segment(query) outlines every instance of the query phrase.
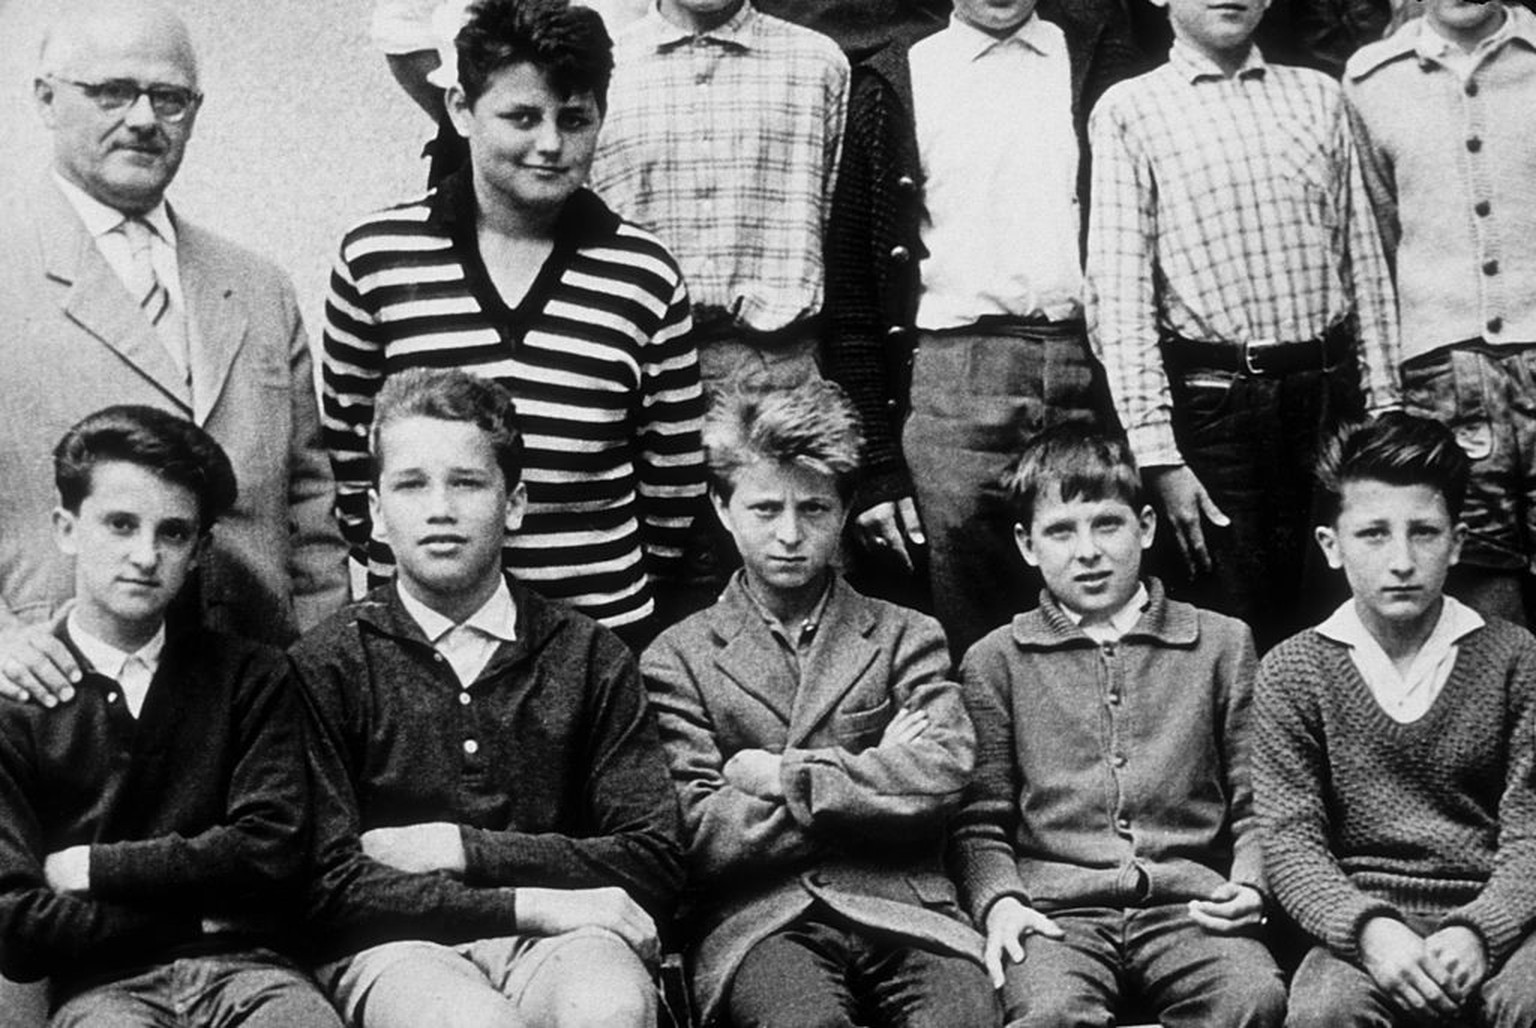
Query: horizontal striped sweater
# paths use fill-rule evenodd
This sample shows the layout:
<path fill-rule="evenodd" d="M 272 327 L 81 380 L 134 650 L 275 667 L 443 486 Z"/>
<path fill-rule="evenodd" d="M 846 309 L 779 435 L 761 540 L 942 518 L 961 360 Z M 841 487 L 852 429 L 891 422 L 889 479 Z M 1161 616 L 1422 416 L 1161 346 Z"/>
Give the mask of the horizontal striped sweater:
<path fill-rule="evenodd" d="M 613 627 L 639 622 L 653 610 L 649 577 L 665 577 L 679 558 L 690 515 L 704 490 L 700 427 L 703 404 L 685 286 L 675 262 L 654 236 L 619 219 L 587 190 L 572 196 L 555 227 L 557 245 L 518 306 L 510 309 L 495 290 L 476 244 L 476 208 L 469 168 L 424 197 L 371 214 L 345 234 L 332 274 L 325 310 L 322 405 L 326 443 L 337 479 L 337 514 L 354 555 L 375 580 L 393 568 L 388 547 L 370 538 L 368 434 L 377 393 L 387 375 L 412 367 L 458 367 L 499 382 L 512 393 L 526 445 L 524 468 L 529 504 L 523 526 L 505 541 L 504 564 L 517 578 Z"/>
<path fill-rule="evenodd" d="M 1528 632 L 1492 618 L 1486 626 L 1461 639 L 1451 675 L 1429 712 L 1409 724 L 1396 723 L 1382 710 L 1350 658 L 1348 647 L 1310 630 L 1291 638 L 1264 657 L 1256 683 L 1255 798 L 1260 818 L 1267 880 L 1277 901 L 1303 929 L 1341 957 L 1357 959 L 1360 930 L 1371 917 L 1424 913 L 1477 931 L 1496 966 L 1536 925 L 1536 641 Z"/>

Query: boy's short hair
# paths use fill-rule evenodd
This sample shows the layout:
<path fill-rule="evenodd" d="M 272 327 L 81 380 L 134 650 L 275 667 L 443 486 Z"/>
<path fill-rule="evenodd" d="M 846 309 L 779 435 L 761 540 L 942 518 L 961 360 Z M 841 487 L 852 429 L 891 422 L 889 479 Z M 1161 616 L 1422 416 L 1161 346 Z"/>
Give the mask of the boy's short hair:
<path fill-rule="evenodd" d="M 1438 420 L 1391 410 L 1370 421 L 1345 425 L 1328 440 L 1318 458 L 1315 475 L 1319 490 L 1319 516 L 1323 524 L 1334 524 L 1342 509 L 1342 486 L 1351 481 L 1372 480 L 1394 485 L 1427 485 L 1441 492 L 1453 521 L 1461 516 L 1471 464 L 1451 430 Z"/>
<path fill-rule="evenodd" d="M 524 441 L 516 423 L 516 413 L 511 395 L 499 384 L 458 369 L 415 368 L 402 371 L 387 378 L 376 399 L 369 444 L 372 483 L 377 486 L 383 463 L 381 436 L 383 428 L 395 421 L 416 417 L 471 423 L 486 432 L 509 493 L 522 479 Z"/>
<path fill-rule="evenodd" d="M 847 500 L 858 465 L 861 442 L 858 413 L 840 387 L 817 377 L 788 389 L 733 388 L 717 396 L 705 418 L 703 438 L 712 489 L 723 501 L 729 501 L 737 472 L 745 466 L 762 460 L 797 464 L 834 477 L 840 495 Z"/>
<path fill-rule="evenodd" d="M 200 531 L 204 533 L 236 503 L 238 482 L 227 455 L 219 443 L 197 424 L 158 408 L 139 405 L 115 405 L 89 415 L 68 429 L 53 451 L 55 483 L 62 507 L 78 515 L 82 502 L 91 494 L 93 469 L 100 463 L 119 462 L 140 466 L 165 481 L 187 488 L 198 502 Z"/>
<path fill-rule="evenodd" d="M 1028 441 L 1003 477 L 1002 486 L 1016 521 L 1027 529 L 1033 523 L 1034 509 L 1039 499 L 1051 485 L 1056 485 L 1062 501 L 1119 499 L 1138 512 L 1146 505 L 1139 471 L 1125 439 L 1100 432 L 1083 423 L 1072 422 L 1049 427 Z"/>
<path fill-rule="evenodd" d="M 591 91 L 600 110 L 606 111 L 608 89 L 614 65 L 612 41 L 598 12 L 587 7 L 571 5 L 567 0 L 478 0 L 469 7 L 466 21 L 455 38 L 459 84 L 471 106 L 478 101 L 494 73 L 513 64 L 529 63 L 543 72 L 552 88 L 566 98 Z"/>

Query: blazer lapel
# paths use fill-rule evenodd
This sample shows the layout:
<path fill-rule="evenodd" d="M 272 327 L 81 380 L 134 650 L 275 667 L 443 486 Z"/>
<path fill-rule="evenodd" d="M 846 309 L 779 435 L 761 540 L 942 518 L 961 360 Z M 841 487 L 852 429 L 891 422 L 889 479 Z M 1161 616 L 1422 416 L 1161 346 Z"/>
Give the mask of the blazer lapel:
<path fill-rule="evenodd" d="M 776 655 L 764 647 L 776 645 L 765 625 L 754 625 L 749 619 L 759 616 L 746 597 L 737 594 L 741 584 L 733 581 L 714 610 L 714 630 L 724 643 L 716 655 L 716 664 L 720 671 L 744 693 L 763 705 L 785 724 L 789 724 L 791 712 L 788 701 L 793 691 L 770 670 L 776 667 Z"/>
<path fill-rule="evenodd" d="M 248 314 L 233 278 L 208 260 L 205 247 L 201 246 L 201 230 L 177 219 L 178 261 L 182 287 L 188 309 L 192 359 L 193 390 L 196 422 L 204 424 L 222 394 L 232 367 L 246 334 Z"/>
<path fill-rule="evenodd" d="M 877 622 L 869 602 L 840 580 L 835 580 L 816 639 L 801 669 L 800 681 L 790 719 L 789 747 L 800 746 L 816 730 L 879 656 L 879 649 L 869 637 Z"/>
<path fill-rule="evenodd" d="M 169 400 L 187 413 L 179 372 L 153 328 L 95 244 L 64 197 L 51 184 L 44 190 L 43 201 L 51 208 L 38 221 L 46 277 L 65 288 L 59 303 L 65 315 L 98 341 L 118 354 L 127 364 L 161 389 Z"/>

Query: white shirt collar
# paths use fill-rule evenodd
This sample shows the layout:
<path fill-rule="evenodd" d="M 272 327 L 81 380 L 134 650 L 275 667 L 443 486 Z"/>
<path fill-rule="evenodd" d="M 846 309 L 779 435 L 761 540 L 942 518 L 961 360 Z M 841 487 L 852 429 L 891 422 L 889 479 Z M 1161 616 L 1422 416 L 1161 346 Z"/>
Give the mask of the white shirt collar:
<path fill-rule="evenodd" d="M 975 60 L 1009 46 L 1020 46 L 1046 56 L 1053 56 L 1064 51 L 1065 39 L 1059 29 L 1043 20 L 1038 14 L 1032 14 L 1015 31 L 1004 37 L 996 37 L 977 28 L 952 15 L 947 28 L 933 38 L 945 40 L 955 54 L 968 60 Z"/>
<path fill-rule="evenodd" d="M 68 615 L 67 627 L 70 639 L 94 671 L 115 681 L 122 691 L 125 704 L 131 715 L 137 718 L 143 706 L 149 687 L 158 667 L 166 639 L 166 630 L 163 621 L 152 638 L 134 652 L 124 651 L 99 638 L 84 628 L 78 616 L 78 609 Z M 142 668 L 130 667 L 132 662 L 142 662 Z"/>
<path fill-rule="evenodd" d="M 1083 625 L 1084 614 L 1062 605 L 1061 610 L 1072 623 L 1082 629 L 1086 635 L 1100 643 L 1117 641 L 1133 629 L 1150 602 L 1150 597 L 1145 585 L 1141 583 L 1131 598 L 1108 618 L 1108 622 L 1098 622 L 1088 626 Z"/>
<path fill-rule="evenodd" d="M 501 579 L 492 595 L 463 623 L 456 623 L 415 598 L 403 584 L 397 581 L 396 589 L 407 612 L 434 645 L 455 628 L 467 628 L 499 641 L 515 641 L 516 607 L 505 579 Z"/>
<path fill-rule="evenodd" d="M 1433 648 L 1442 648 L 1455 643 L 1467 634 L 1484 626 L 1486 622 L 1479 613 L 1447 594 L 1443 599 L 1441 614 L 1420 652 L 1420 657 Z M 1365 625 L 1359 615 L 1356 603 L 1352 599 L 1346 601 L 1315 629 L 1322 635 L 1353 648 L 1374 648 L 1381 651 L 1380 644 Z"/>
<path fill-rule="evenodd" d="M 116 230 L 129 216 L 93 197 L 55 171 L 53 177 L 65 198 L 77 212 L 87 230 L 93 238 L 98 238 Z M 174 248 L 176 242 L 175 229 L 166 202 L 163 197 L 154 207 L 140 216 L 155 229 L 161 239 Z"/>
<path fill-rule="evenodd" d="M 1400 673 L 1379 642 L 1364 624 L 1352 599 L 1345 602 L 1316 629 L 1319 634 L 1349 647 L 1351 659 L 1379 704 L 1395 720 L 1406 724 L 1423 715 L 1433 704 L 1449 677 L 1462 638 L 1484 626 L 1484 617 L 1452 597 L 1445 596 L 1439 618 L 1427 639 L 1406 670 Z"/>

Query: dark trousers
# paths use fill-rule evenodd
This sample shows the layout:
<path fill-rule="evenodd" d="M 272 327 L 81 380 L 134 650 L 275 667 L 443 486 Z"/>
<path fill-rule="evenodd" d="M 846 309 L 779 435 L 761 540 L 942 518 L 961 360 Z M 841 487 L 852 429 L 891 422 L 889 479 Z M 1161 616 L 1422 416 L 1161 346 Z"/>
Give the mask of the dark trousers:
<path fill-rule="evenodd" d="M 928 540 L 931 589 L 935 611 L 957 660 L 972 643 L 1022 610 L 1034 608 L 1041 581 L 1023 562 L 1013 538 L 1014 518 L 1000 481 L 1026 441 L 1047 426 L 1072 420 L 1111 426 L 1102 370 L 1090 353 L 1082 323 L 999 322 L 966 329 L 920 333 L 910 393 L 911 409 L 903 431 L 903 450 L 913 479 L 919 512 Z"/>
<path fill-rule="evenodd" d="M 1225 529 L 1203 524 L 1213 572 L 1193 581 L 1182 571 L 1169 528 L 1162 526 L 1158 557 L 1171 596 L 1242 619 L 1250 625 L 1261 653 L 1291 634 L 1319 621 L 1347 595 L 1342 583 L 1329 575 L 1312 535 L 1316 522 L 1314 467 L 1319 447 L 1343 421 L 1363 416 L 1356 363 L 1350 358 L 1331 370 L 1307 370 L 1276 376 L 1259 376 L 1194 368 L 1169 368 L 1175 436 L 1184 460 L 1232 523 Z"/>
<path fill-rule="evenodd" d="M 799 921 L 766 937 L 749 951 L 734 976 L 725 1002 L 730 1022 L 738 1028 L 850 1028 L 857 1025 L 884 1028 L 990 1028 L 1000 1023 L 993 991 L 982 966 L 966 958 L 924 950 L 898 940 L 878 939 L 857 927 L 814 917 Z"/>
<path fill-rule="evenodd" d="M 1033 935 L 1025 939 L 1023 963 L 1008 964 L 1002 996 L 1008 1028 L 1058 1028 L 1111 1025 L 1129 994 L 1163 1025 L 1208 1028 L 1279 1026 L 1284 1016 L 1286 990 L 1277 966 L 1265 946 L 1254 937 L 1212 935 L 1191 920 L 1183 902 L 1140 908 L 1078 908 L 1049 914 L 1065 934 L 1061 941 Z"/>
<path fill-rule="evenodd" d="M 1293 979 L 1287 1028 L 1391 1028 L 1408 1024 L 1364 969 L 1335 955 L 1323 947 L 1314 947 L 1303 960 Z M 1528 936 L 1500 967 L 1495 968 L 1459 1017 L 1440 1022 L 1448 1028 L 1529 1028 L 1536 1023 L 1536 938 Z M 1435 930 L 1439 917 L 1409 915 L 1406 922 L 1418 933 L 1425 936 Z"/>

